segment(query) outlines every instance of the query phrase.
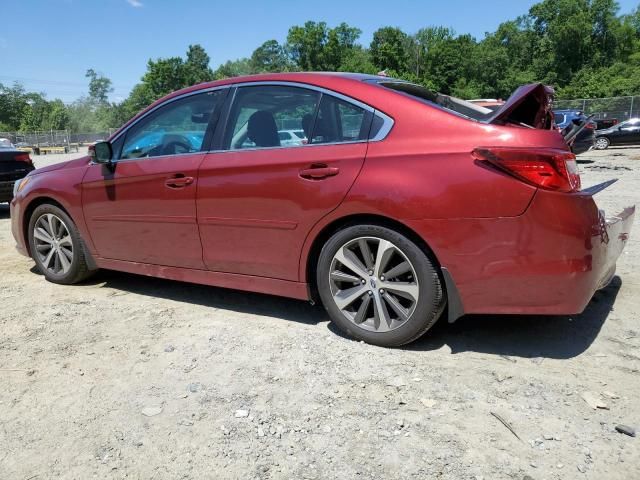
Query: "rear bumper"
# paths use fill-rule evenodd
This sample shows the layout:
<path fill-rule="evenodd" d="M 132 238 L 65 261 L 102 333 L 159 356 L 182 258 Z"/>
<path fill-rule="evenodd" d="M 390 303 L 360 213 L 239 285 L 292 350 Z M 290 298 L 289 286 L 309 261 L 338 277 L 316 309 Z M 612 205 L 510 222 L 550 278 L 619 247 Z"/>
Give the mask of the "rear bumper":
<path fill-rule="evenodd" d="M 447 269 L 456 288 L 461 309 L 465 313 L 544 314 L 576 314 L 583 312 L 596 290 L 607 285 L 614 275 L 616 262 L 628 240 L 636 207 L 627 208 L 618 215 L 607 219 L 589 194 L 564 194 L 539 190 L 536 194 L 528 210 L 520 217 L 490 219 L 428 220 L 407 223 L 426 239 L 443 266 Z"/>

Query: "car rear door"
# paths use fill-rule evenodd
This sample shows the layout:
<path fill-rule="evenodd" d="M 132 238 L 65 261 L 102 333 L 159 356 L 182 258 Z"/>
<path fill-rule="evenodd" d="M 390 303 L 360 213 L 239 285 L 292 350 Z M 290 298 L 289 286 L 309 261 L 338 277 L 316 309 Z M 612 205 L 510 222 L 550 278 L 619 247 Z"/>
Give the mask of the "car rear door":
<path fill-rule="evenodd" d="M 220 151 L 207 153 L 200 169 L 197 204 L 198 217 L 205 264 L 209 270 L 297 281 L 300 255 L 304 240 L 315 223 L 340 204 L 361 169 L 367 150 L 366 138 L 372 115 L 367 108 L 316 90 L 298 86 L 265 84 L 239 87 L 229 108 L 225 127 L 220 139 Z M 278 129 L 305 130 L 309 143 L 281 145 L 278 135 Z"/>
<path fill-rule="evenodd" d="M 98 254 L 102 258 L 169 266 L 204 269 L 201 244 L 196 218 L 196 194 L 198 169 L 205 155 L 204 151 L 209 144 L 217 113 L 221 107 L 226 90 L 214 90 L 170 100 L 140 119 L 114 142 L 114 160 L 112 165 L 94 164 L 90 166 L 82 184 L 82 197 L 85 220 Z"/>

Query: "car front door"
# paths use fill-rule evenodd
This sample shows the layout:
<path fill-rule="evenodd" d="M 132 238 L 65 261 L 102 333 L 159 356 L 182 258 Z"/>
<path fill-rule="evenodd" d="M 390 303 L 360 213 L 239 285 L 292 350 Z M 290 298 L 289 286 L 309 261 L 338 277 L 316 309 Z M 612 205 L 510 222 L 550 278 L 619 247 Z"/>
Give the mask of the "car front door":
<path fill-rule="evenodd" d="M 216 119 L 227 90 L 214 90 L 170 100 L 143 117 L 130 127 L 113 143 L 114 159 L 111 165 L 95 164 L 90 166 L 82 184 L 82 196 L 84 216 L 94 245 L 100 258 L 170 266 L 203 269 L 202 248 L 196 218 L 196 194 L 198 170 L 209 144 Z"/>
<path fill-rule="evenodd" d="M 625 123 L 619 127 L 620 131 L 618 138 L 618 143 L 623 144 L 640 144 L 640 119 L 632 119 Z"/>
<path fill-rule="evenodd" d="M 302 246 L 307 235 L 315 223 L 340 204 L 361 169 L 366 154 L 368 129 L 373 115 L 366 108 L 311 89 L 282 85 L 260 85 L 238 87 L 228 114 L 220 151 L 206 154 L 199 173 L 197 208 L 205 264 L 209 270 L 297 281 Z M 307 140 L 281 145 L 279 130 L 304 130 Z"/>

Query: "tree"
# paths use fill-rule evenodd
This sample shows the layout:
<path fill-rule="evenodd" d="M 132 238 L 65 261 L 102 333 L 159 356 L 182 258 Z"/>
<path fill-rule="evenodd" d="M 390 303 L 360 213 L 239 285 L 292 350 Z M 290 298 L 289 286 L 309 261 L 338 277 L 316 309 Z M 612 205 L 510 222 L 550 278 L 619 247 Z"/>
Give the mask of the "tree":
<path fill-rule="evenodd" d="M 370 45 L 370 53 L 373 64 L 380 70 L 390 69 L 399 72 L 406 71 L 408 62 L 407 43 L 408 36 L 398 28 L 390 27 L 383 27 L 374 32 L 372 41 Z"/>
<path fill-rule="evenodd" d="M 3 129 L 10 130 L 18 130 L 22 119 L 22 112 L 28 105 L 25 89 L 21 84 L 16 82 L 11 88 L 0 84 L 0 123 L 4 125 Z"/>
<path fill-rule="evenodd" d="M 327 26 L 325 22 L 317 22 L 308 21 L 302 27 L 298 26 L 294 26 L 290 28 L 287 36 L 287 49 L 292 59 L 298 66 L 301 70 L 312 71 L 322 70 L 324 66 L 322 55 L 322 51 L 326 43 L 328 34 L 327 30 Z"/>
<path fill-rule="evenodd" d="M 227 61 L 217 69 L 214 73 L 215 79 L 220 79 L 239 76 L 244 75 L 249 75 L 255 73 L 252 67 L 252 63 L 250 59 L 246 58 L 243 58 L 232 61 Z"/>
<path fill-rule="evenodd" d="M 303 71 L 335 71 L 339 70 L 344 60 L 351 54 L 361 33 L 359 29 L 343 23 L 332 29 L 328 29 L 326 22 L 317 22 L 308 21 L 302 26 L 290 27 L 287 39 L 286 49 L 289 53 L 291 60 Z"/>
<path fill-rule="evenodd" d="M 89 98 L 97 104 L 104 104 L 108 103 L 108 96 L 113 90 L 111 80 L 101 75 L 99 75 L 92 69 L 88 69 L 85 75 L 85 77 L 90 79 L 89 84 Z"/>
<path fill-rule="evenodd" d="M 210 67 L 210 58 L 202 46 L 196 44 L 188 47 L 187 55 L 185 65 L 185 82 L 188 86 L 213 80 L 214 76 L 213 72 Z"/>
<path fill-rule="evenodd" d="M 285 49 L 275 40 L 269 40 L 265 42 L 253 52 L 250 61 L 252 71 L 257 73 L 266 72 L 279 72 L 288 71 L 291 66 L 288 60 Z"/>
<path fill-rule="evenodd" d="M 326 70 L 335 71 L 340 70 L 341 66 L 352 53 L 356 46 L 356 42 L 361 34 L 361 30 L 355 27 L 351 27 L 344 22 L 334 28 L 329 30 L 326 43 L 323 48 L 322 55 L 323 65 Z"/>

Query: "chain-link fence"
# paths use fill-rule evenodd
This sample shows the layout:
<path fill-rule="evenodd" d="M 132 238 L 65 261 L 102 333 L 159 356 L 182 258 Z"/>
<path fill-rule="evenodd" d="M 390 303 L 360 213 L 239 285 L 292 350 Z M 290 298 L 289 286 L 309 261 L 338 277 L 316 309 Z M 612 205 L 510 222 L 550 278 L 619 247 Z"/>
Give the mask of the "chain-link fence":
<path fill-rule="evenodd" d="M 109 129 L 109 131 L 93 133 L 74 133 L 68 130 L 58 130 L 23 132 L 0 132 L 0 138 L 6 138 L 18 148 L 31 151 L 36 154 L 45 153 L 56 153 L 73 151 L 77 151 L 79 147 L 109 138 L 116 129 Z"/>
<path fill-rule="evenodd" d="M 640 116 L 640 96 L 629 96 L 625 97 L 619 97 L 588 99 L 558 100 L 554 101 L 554 110 L 579 110 L 589 115 L 593 114 L 595 120 L 616 120 L 620 122 Z"/>

